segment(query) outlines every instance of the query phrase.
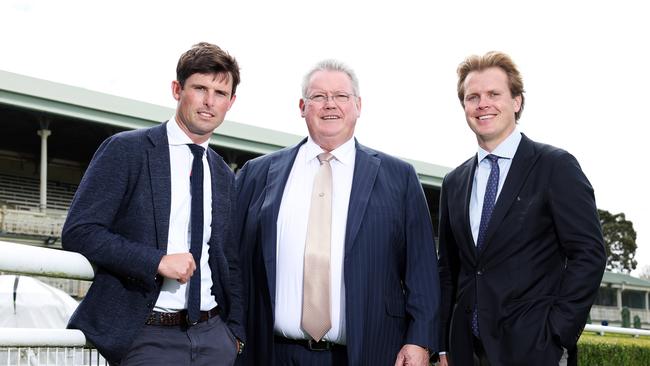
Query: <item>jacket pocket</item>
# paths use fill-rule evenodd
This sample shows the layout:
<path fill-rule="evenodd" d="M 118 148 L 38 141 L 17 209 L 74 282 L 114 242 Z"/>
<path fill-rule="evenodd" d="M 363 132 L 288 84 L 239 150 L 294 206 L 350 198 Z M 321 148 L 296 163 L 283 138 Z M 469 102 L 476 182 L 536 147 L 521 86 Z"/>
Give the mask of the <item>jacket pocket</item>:
<path fill-rule="evenodd" d="M 405 302 L 404 298 L 400 296 L 401 297 L 388 297 L 385 299 L 386 307 L 387 314 L 394 317 L 405 317 Z"/>

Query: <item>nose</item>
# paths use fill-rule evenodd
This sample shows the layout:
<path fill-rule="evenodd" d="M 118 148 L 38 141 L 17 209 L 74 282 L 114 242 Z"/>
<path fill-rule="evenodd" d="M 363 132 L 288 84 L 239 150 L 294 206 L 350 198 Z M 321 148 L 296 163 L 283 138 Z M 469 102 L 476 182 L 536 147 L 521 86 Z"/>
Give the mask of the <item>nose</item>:
<path fill-rule="evenodd" d="M 487 100 L 487 98 L 480 98 L 478 104 L 478 109 L 480 110 L 484 110 L 488 108 L 489 108 L 489 104 Z"/>
<path fill-rule="evenodd" d="M 326 99 L 324 103 L 324 107 L 327 109 L 335 109 L 337 106 L 334 100 L 334 96 L 326 96 L 327 99 Z"/>
<path fill-rule="evenodd" d="M 211 93 L 206 93 L 203 101 L 204 105 L 208 107 L 212 107 L 214 103 L 215 99 L 215 96 Z"/>

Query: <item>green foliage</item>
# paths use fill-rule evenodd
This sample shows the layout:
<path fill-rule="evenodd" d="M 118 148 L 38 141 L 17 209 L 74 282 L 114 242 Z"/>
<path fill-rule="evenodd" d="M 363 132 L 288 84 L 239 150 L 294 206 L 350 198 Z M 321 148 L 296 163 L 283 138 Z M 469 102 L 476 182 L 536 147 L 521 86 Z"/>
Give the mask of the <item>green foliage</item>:
<path fill-rule="evenodd" d="M 628 307 L 623 307 L 621 311 L 622 325 L 622 327 L 627 328 L 631 327 L 630 326 L 630 311 Z"/>
<path fill-rule="evenodd" d="M 637 247 L 636 240 L 636 232 L 631 221 L 625 220 L 625 214 L 621 213 L 613 215 L 609 212 L 605 210 L 598 210 L 598 212 L 605 242 L 607 257 L 607 270 L 615 272 L 621 272 L 628 273 L 636 268 L 637 262 L 634 258 Z"/>
<path fill-rule="evenodd" d="M 637 315 L 635 315 L 633 319 L 633 322 L 634 328 L 639 329 L 641 329 L 641 320 L 639 316 Z"/>
<path fill-rule="evenodd" d="M 645 337 L 635 338 L 631 336 L 621 335 L 611 335 L 601 336 L 591 333 L 584 332 L 578 343 L 578 365 L 583 366 L 609 366 L 613 365 L 636 366 L 645 366 L 650 365 L 650 339 Z"/>

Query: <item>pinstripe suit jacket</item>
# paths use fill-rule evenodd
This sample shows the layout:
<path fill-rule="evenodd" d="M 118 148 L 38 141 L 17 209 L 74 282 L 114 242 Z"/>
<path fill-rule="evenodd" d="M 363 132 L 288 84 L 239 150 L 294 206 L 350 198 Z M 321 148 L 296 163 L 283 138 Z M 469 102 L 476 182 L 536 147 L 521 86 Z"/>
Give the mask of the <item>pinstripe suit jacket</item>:
<path fill-rule="evenodd" d="M 87 295 L 71 318 L 68 327 L 82 330 L 86 336 L 110 362 L 118 362 L 124 355 L 143 326 L 157 299 L 163 279 L 156 274 L 161 257 L 166 254 L 171 203 L 171 187 L 169 150 L 165 123 L 151 128 L 118 133 L 104 141 L 95 154 L 78 188 L 63 229 L 62 242 L 64 249 L 79 252 L 96 266 L 96 275 Z M 212 231 L 209 243 L 209 261 L 212 272 L 212 291 L 222 311 L 221 315 L 235 335 L 243 339 L 241 291 L 238 257 L 232 241 L 235 190 L 233 173 L 219 155 L 207 148 L 207 155 L 212 181 Z"/>
<path fill-rule="evenodd" d="M 432 226 L 423 192 L 413 167 L 400 160 L 356 143 L 356 159 L 348 213 L 344 250 L 345 322 L 348 356 L 350 365 L 392 365 L 403 344 L 416 344 L 436 351 L 438 339 L 439 284 Z M 237 178 L 238 206 L 237 219 L 242 248 L 244 287 L 247 291 L 247 346 L 241 363 L 252 365 L 273 365 L 273 330 L 275 309 L 277 220 L 284 188 L 299 148 L 301 144 L 249 161 L 240 171 Z"/>

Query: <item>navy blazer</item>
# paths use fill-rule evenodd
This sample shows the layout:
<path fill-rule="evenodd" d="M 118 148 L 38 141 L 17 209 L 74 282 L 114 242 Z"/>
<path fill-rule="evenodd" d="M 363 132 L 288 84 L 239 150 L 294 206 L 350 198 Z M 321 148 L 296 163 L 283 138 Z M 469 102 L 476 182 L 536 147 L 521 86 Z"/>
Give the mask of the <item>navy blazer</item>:
<path fill-rule="evenodd" d="M 438 339 L 439 284 L 432 226 L 423 191 L 413 167 L 403 161 L 363 146 L 357 143 L 355 165 L 346 227 L 344 257 L 345 319 L 348 358 L 350 365 L 392 365 L 403 344 L 415 344 L 436 351 Z M 284 188 L 299 148 L 307 139 L 299 144 L 250 161 L 240 171 L 237 178 L 238 204 L 237 219 L 244 264 L 244 287 L 247 291 L 247 328 L 248 340 L 242 363 L 250 365 L 273 365 L 273 332 L 275 308 L 277 219 Z"/>
<path fill-rule="evenodd" d="M 534 142 L 523 135 L 494 209 L 481 253 L 477 252 L 469 222 L 469 204 L 477 161 L 476 155 L 448 174 L 443 181 L 440 208 L 440 274 L 442 289 L 442 337 L 441 349 L 449 351 L 451 365 L 473 365 L 472 350 L 471 320 L 473 307 L 477 302 L 481 338 L 491 365 L 517 365 L 538 366 L 557 365 L 564 348 L 571 350 L 575 347 L 597 293 L 604 270 L 606 258 L 603 239 L 592 188 L 575 158 L 564 150 Z"/>
<path fill-rule="evenodd" d="M 152 128 L 123 132 L 108 138 L 97 150 L 79 186 L 72 203 L 63 229 L 62 242 L 64 249 L 81 253 L 96 267 L 95 279 L 86 296 L 70 320 L 68 327 L 82 330 L 87 339 L 92 342 L 108 361 L 117 362 L 125 355 L 155 305 L 162 283 L 162 277 L 157 274 L 159 262 L 166 253 L 171 205 L 171 186 L 169 150 L 165 123 Z M 213 284 L 212 291 L 222 311 L 221 316 L 238 338 L 244 339 L 241 298 L 241 280 L 237 252 L 233 238 L 232 222 L 235 196 L 234 175 L 222 158 L 211 149 L 207 149 L 207 158 L 210 168 L 212 187 L 212 209 L 213 215 L 209 254 Z"/>

